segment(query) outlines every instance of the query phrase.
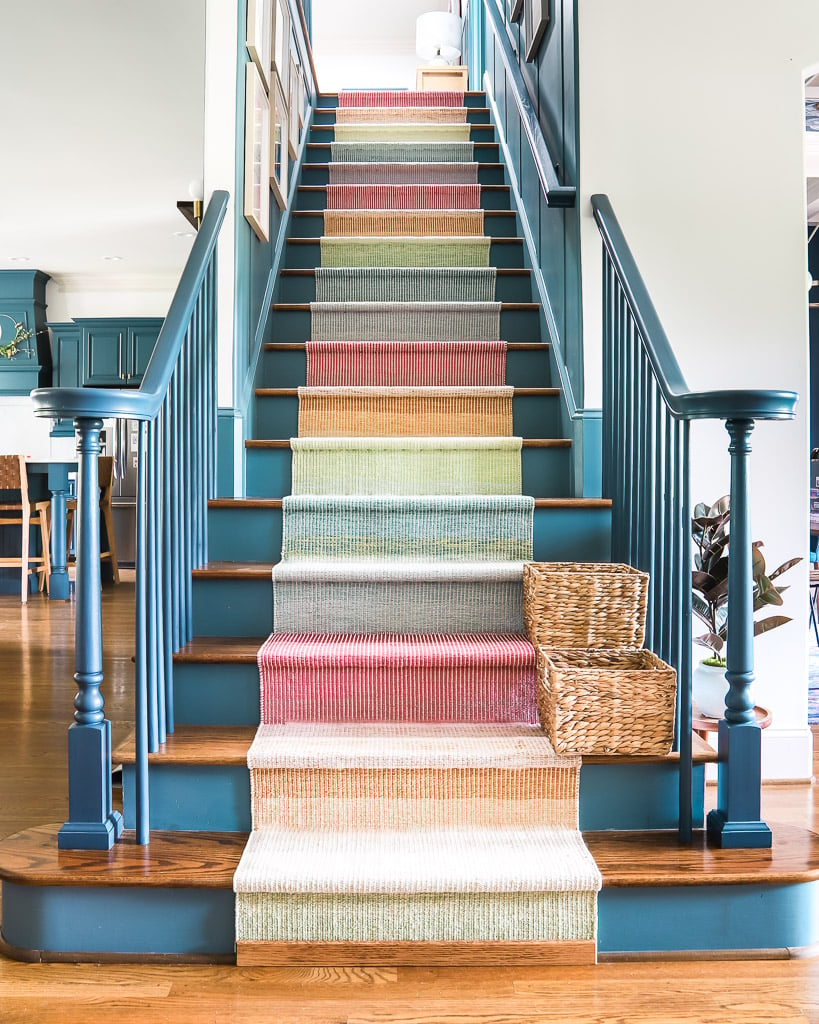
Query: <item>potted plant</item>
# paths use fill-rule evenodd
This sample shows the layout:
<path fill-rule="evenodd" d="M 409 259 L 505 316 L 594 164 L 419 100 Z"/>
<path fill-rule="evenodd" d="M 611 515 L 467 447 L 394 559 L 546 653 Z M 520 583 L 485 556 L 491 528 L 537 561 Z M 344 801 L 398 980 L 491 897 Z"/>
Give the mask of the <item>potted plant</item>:
<path fill-rule="evenodd" d="M 30 339 L 36 337 L 37 332 L 26 328 L 22 322 L 15 321 L 13 317 L 8 314 L 0 313 L 0 318 L 9 320 L 13 323 L 15 330 L 14 336 L 7 342 L 0 344 L 0 357 L 10 360 L 22 349 L 27 352 L 31 352 L 28 345 Z M 3 334 L 2 324 L 0 324 L 0 342 Z"/>
<path fill-rule="evenodd" d="M 710 506 L 703 503 L 696 504 L 692 520 L 692 536 L 695 544 L 694 569 L 692 573 L 692 605 L 694 614 L 706 625 L 708 631 L 693 639 L 712 653 L 699 663 L 692 676 L 694 700 L 701 713 L 708 717 L 720 718 L 724 715 L 727 684 L 725 677 L 726 659 L 725 654 L 728 642 L 727 622 L 730 507 L 730 496 L 724 496 Z M 762 551 L 763 542 L 757 541 L 752 544 L 753 556 L 754 613 L 766 608 L 782 606 L 781 594 L 788 588 L 772 582 L 803 559 L 799 557 L 789 559 L 769 574 Z M 773 614 L 754 621 L 754 637 L 792 621 L 788 616 Z"/>

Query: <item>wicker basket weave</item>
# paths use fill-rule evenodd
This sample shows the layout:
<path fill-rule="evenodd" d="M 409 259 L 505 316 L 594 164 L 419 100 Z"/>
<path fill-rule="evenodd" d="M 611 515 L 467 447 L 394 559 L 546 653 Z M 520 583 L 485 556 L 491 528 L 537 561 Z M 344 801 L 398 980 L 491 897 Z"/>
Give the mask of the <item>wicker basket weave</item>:
<path fill-rule="evenodd" d="M 534 646 L 586 648 L 640 648 L 644 643 L 648 580 L 649 576 L 627 565 L 604 563 L 553 562 L 549 563 L 529 563 L 524 566 L 524 623 L 530 640 Z"/>
<path fill-rule="evenodd" d="M 557 753 L 588 755 L 601 754 L 660 756 L 670 751 L 674 735 L 676 679 L 675 670 L 648 650 L 554 648 L 540 646 L 538 650 L 538 710 L 541 723 Z"/>

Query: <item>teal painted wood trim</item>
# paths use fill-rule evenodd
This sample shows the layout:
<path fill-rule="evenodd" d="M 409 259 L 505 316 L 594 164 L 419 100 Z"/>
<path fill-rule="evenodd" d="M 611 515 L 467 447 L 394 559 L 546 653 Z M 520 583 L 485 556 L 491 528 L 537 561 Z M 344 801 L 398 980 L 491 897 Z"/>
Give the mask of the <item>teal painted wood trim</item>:
<path fill-rule="evenodd" d="M 44 953 L 159 954 L 201 956 L 231 956 L 235 943 L 235 902 L 232 890 L 134 887 L 91 888 L 81 887 L 25 886 L 4 881 L 2 888 L 3 938 L 11 947 Z"/>
<path fill-rule="evenodd" d="M 738 389 L 690 392 L 638 267 L 617 219 L 608 196 L 598 194 L 591 196 L 592 209 L 607 253 L 614 267 L 664 399 L 672 414 L 678 419 L 793 419 L 798 395 L 791 391 L 768 389 Z"/>
<path fill-rule="evenodd" d="M 236 380 L 241 382 L 237 390 L 236 405 L 246 418 L 252 417 L 251 407 L 264 342 L 266 338 L 271 307 L 279 286 L 279 271 L 284 265 L 284 256 L 299 184 L 314 108 L 310 107 L 299 151 L 293 166 L 289 169 L 290 179 L 286 211 L 279 222 L 278 231 L 273 249 L 259 314 L 254 326 L 251 344 L 251 357 L 243 375 Z"/>
<path fill-rule="evenodd" d="M 273 593 L 272 578 L 249 579 L 193 579 L 192 614 L 193 624 L 192 635 L 223 636 L 266 636 L 273 629 Z"/>
<path fill-rule="evenodd" d="M 629 764 L 619 765 L 583 764 L 581 769 L 580 792 L 580 828 L 584 831 L 677 829 L 678 822 L 679 763 L 672 762 L 667 764 L 639 765 Z M 693 812 L 695 825 L 703 825 L 705 770 L 703 765 L 695 765 L 693 776 Z"/>
<path fill-rule="evenodd" d="M 250 830 L 251 813 L 249 772 L 246 765 L 193 766 L 179 765 L 152 765 L 150 780 L 151 825 L 153 829 L 172 831 L 200 831 L 241 832 Z M 133 828 L 135 819 L 135 783 L 133 766 L 127 765 L 123 769 L 123 811 L 126 827 Z"/>
<path fill-rule="evenodd" d="M 244 494 L 244 420 L 237 410 L 231 407 L 222 407 L 217 410 L 217 437 L 216 441 L 217 475 L 217 497 L 234 497 Z"/>
<path fill-rule="evenodd" d="M 501 15 L 492 0 L 483 0 L 485 22 L 494 35 L 496 43 L 496 52 L 500 57 L 505 70 L 507 97 L 510 93 L 517 109 L 522 131 L 532 155 L 540 184 L 548 206 L 565 208 L 574 206 L 576 201 L 576 188 L 572 185 L 564 185 L 559 182 L 555 169 L 555 161 L 548 149 L 538 116 L 529 98 L 521 72 L 511 47 Z M 500 121 L 495 117 L 495 123 L 500 129 Z M 486 84 L 488 71 L 483 78 Z"/>
<path fill-rule="evenodd" d="M 579 436 L 575 435 L 577 441 L 574 450 L 579 456 L 581 464 L 575 473 L 575 479 L 582 480 L 582 497 L 602 497 L 602 410 L 586 408 L 578 411 L 577 418 L 580 422 Z"/>
<path fill-rule="evenodd" d="M 598 949 L 600 953 L 657 952 L 741 950 L 788 950 L 811 946 L 819 942 L 819 881 L 793 885 L 677 886 L 658 888 L 604 888 L 599 895 Z"/>
<path fill-rule="evenodd" d="M 52 359 L 50 341 L 46 321 L 46 286 L 50 278 L 48 274 L 35 270 L 0 270 L 0 344 L 12 340 L 18 323 L 35 333 L 11 359 L 0 358 L 0 395 L 27 395 L 33 388 L 49 386 L 52 381 Z"/>
<path fill-rule="evenodd" d="M 142 382 L 138 389 L 105 388 L 45 388 L 34 391 L 32 395 L 36 416 L 79 418 L 127 417 L 147 421 L 156 417 L 167 392 L 172 373 L 177 363 L 187 329 L 214 253 L 229 197 L 227 192 L 215 190 L 209 202 L 199 231 L 195 240 Z"/>
<path fill-rule="evenodd" d="M 177 724 L 225 726 L 243 726 L 258 725 L 260 720 L 260 700 L 259 673 L 256 664 L 177 663 L 174 670 L 175 715 Z"/>

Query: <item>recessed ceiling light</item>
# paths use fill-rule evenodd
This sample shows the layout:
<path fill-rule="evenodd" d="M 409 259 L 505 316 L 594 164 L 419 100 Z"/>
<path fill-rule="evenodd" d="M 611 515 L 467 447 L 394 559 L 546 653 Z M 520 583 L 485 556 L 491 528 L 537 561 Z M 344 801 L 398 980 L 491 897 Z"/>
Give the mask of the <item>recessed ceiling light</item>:
<path fill-rule="evenodd" d="M 27 262 L 31 259 L 27 256 L 12 256 L 8 257 L 8 262 Z"/>
<path fill-rule="evenodd" d="M 173 233 L 175 237 L 186 238 L 191 238 L 195 237 L 195 232 L 191 231 L 176 231 Z"/>
<path fill-rule="evenodd" d="M 115 255 L 109 255 L 101 257 L 104 261 L 122 261 L 123 257 Z"/>

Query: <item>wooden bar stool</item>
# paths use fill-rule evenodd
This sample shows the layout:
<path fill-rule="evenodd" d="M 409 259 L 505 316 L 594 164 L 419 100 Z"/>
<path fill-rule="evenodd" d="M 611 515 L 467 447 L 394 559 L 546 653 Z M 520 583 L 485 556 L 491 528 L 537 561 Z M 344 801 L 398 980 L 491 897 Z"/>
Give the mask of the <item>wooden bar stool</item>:
<path fill-rule="evenodd" d="M 100 555 L 101 560 L 110 560 L 111 564 L 113 581 L 117 585 L 120 581 L 112 512 L 113 468 L 113 456 L 98 456 L 98 471 L 100 494 L 99 504 L 102 523 L 107 544 L 107 548 L 101 550 Z M 73 536 L 74 517 L 77 506 L 76 497 L 66 501 L 66 550 L 70 553 Z M 101 534 L 101 549 L 103 542 L 103 538 Z M 76 561 L 72 556 L 71 561 Z"/>
<path fill-rule="evenodd" d="M 24 455 L 1 455 L 0 460 L 0 491 L 15 492 L 12 501 L 0 503 L 0 526 L 21 526 L 21 552 L 19 556 L 0 556 L 0 567 L 21 567 L 21 603 L 27 603 L 28 591 L 28 577 L 32 566 L 36 566 L 39 578 L 39 590 L 48 592 L 50 569 L 50 537 L 49 526 L 50 504 L 49 500 L 30 502 L 28 492 L 28 479 Z M 30 554 L 30 526 L 40 526 L 42 552 L 39 556 Z M 21 497 L 17 501 L 17 491 Z"/>

